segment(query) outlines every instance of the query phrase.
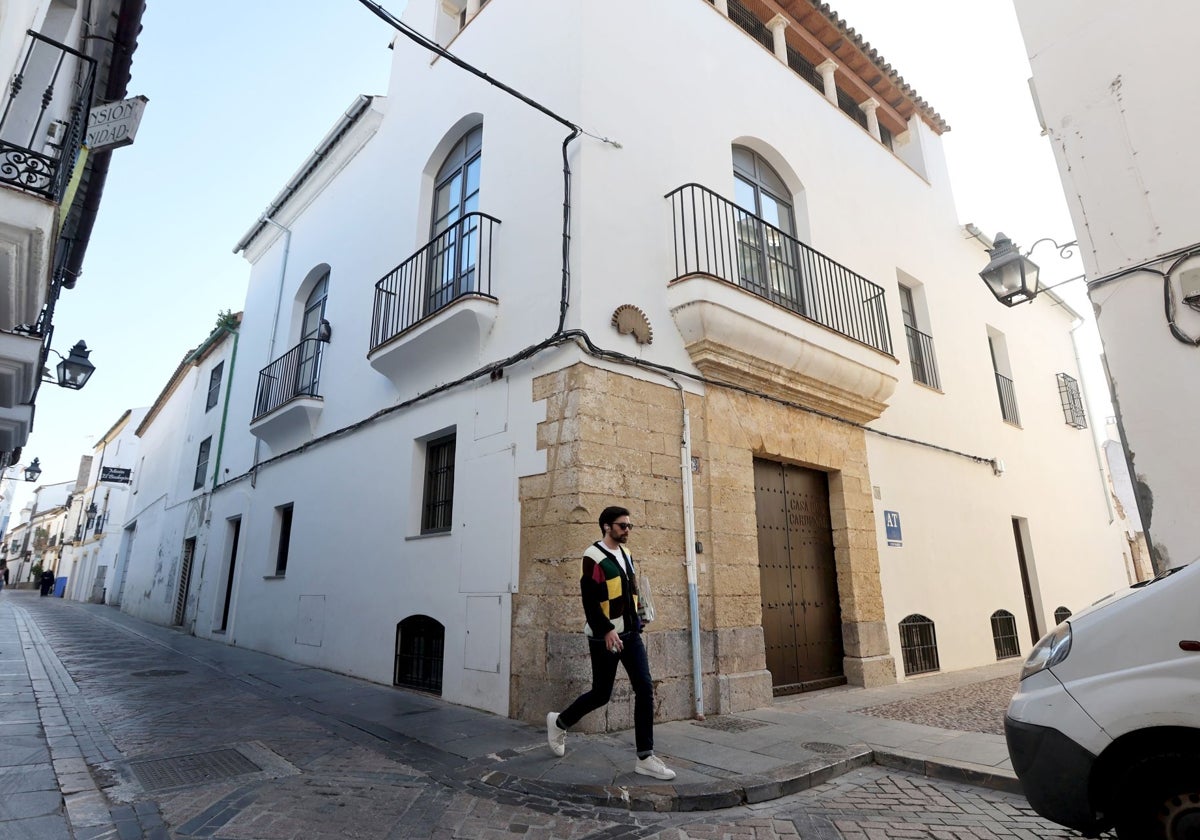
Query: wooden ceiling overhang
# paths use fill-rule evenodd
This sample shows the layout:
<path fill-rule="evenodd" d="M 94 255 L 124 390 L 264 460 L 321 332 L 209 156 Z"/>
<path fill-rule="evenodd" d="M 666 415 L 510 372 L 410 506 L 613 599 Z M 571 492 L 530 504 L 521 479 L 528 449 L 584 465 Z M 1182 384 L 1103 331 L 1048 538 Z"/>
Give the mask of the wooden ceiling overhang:
<path fill-rule="evenodd" d="M 950 126 L 853 28 L 849 26 L 825 3 L 814 0 L 757 0 L 774 14 L 781 14 L 791 23 L 786 30 L 787 43 L 816 66 L 829 59 L 837 64 L 836 78 L 840 86 L 861 102 L 871 97 L 880 103 L 876 112 L 880 122 L 896 135 L 906 131 L 908 122 L 915 114 L 939 135 L 950 130 Z"/>

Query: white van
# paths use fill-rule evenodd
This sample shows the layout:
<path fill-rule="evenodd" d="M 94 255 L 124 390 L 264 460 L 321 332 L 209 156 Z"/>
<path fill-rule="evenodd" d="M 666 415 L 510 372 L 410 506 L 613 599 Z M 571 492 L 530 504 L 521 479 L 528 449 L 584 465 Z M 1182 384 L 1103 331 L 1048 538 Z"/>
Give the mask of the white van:
<path fill-rule="evenodd" d="M 1022 669 L 1020 686 L 1006 714 L 1006 735 L 1012 765 L 1033 808 L 1044 817 L 1092 836 L 1114 825 L 1121 840 L 1200 840 L 1200 563 L 1193 563 L 1112 595 L 1067 619 L 1036 644 Z"/>

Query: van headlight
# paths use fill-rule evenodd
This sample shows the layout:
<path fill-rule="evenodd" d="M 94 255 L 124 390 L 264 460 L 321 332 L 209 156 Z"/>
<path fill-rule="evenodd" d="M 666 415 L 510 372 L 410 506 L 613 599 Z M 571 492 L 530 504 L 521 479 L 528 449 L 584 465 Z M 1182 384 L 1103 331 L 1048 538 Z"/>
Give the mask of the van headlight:
<path fill-rule="evenodd" d="M 1071 648 L 1072 634 L 1070 622 L 1063 622 L 1045 636 L 1034 646 L 1023 667 L 1020 676 L 1021 680 L 1059 664 L 1067 658 Z"/>

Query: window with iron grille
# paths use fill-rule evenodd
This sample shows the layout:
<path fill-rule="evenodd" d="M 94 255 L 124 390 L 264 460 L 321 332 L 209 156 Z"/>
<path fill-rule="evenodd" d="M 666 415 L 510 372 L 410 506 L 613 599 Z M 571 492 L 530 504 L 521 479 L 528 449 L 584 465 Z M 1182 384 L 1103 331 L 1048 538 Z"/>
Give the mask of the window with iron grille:
<path fill-rule="evenodd" d="M 1078 429 L 1087 429 L 1087 422 L 1078 381 L 1065 373 L 1058 373 L 1057 378 L 1059 392 L 1066 424 Z"/>
<path fill-rule="evenodd" d="M 194 480 L 193 489 L 199 489 L 204 486 L 206 479 L 212 439 L 211 436 L 202 441 L 199 448 Z"/>
<path fill-rule="evenodd" d="M 918 327 L 917 307 L 912 288 L 901 283 L 898 287 L 902 318 L 904 324 L 913 380 L 940 391 L 940 380 L 934 350 L 933 337 Z"/>
<path fill-rule="evenodd" d="M 206 404 L 206 412 L 215 407 L 219 399 L 220 388 L 223 369 L 223 360 L 211 371 Z"/>
<path fill-rule="evenodd" d="M 912 614 L 902 620 L 899 625 L 904 671 L 906 676 L 937 671 L 940 670 L 934 621 L 922 615 Z"/>
<path fill-rule="evenodd" d="M 425 615 L 415 615 L 405 619 L 397 625 L 394 685 L 406 687 L 441 695 L 444 648 L 444 625 Z"/>
<path fill-rule="evenodd" d="M 450 435 L 429 441 L 426 445 L 426 458 L 421 530 L 422 534 L 450 531 L 452 522 L 456 437 L 454 433 Z"/>
<path fill-rule="evenodd" d="M 288 504 L 276 508 L 278 527 L 278 540 L 276 550 L 276 564 L 275 575 L 280 576 L 285 575 L 288 564 L 290 549 L 290 541 L 293 518 L 293 504 Z"/>
<path fill-rule="evenodd" d="M 1015 617 L 1012 613 L 1005 610 L 998 610 L 991 615 L 991 625 L 997 660 L 1015 657 L 1020 655 L 1020 647 L 1017 632 Z"/>
<path fill-rule="evenodd" d="M 823 95 L 824 91 L 824 79 L 812 63 L 788 44 L 787 48 L 788 66 L 809 83 L 813 87 Z"/>
<path fill-rule="evenodd" d="M 1072 611 L 1064 606 L 1061 606 L 1055 610 L 1054 617 L 1056 624 L 1060 624 L 1072 616 Z"/>
<path fill-rule="evenodd" d="M 1003 334 L 994 331 L 989 328 L 988 333 L 989 347 L 1000 404 L 1004 421 L 1019 426 L 1020 420 L 1015 393 L 1015 389 L 1007 352 L 1006 340 Z"/>
<path fill-rule="evenodd" d="M 860 127 L 866 129 L 868 124 L 867 116 L 853 96 L 840 88 L 838 88 L 837 93 L 838 107 L 846 114 L 859 123 Z"/>
<path fill-rule="evenodd" d="M 767 49 L 774 51 L 774 36 L 770 29 L 751 11 L 738 0 L 728 0 L 728 7 L 729 19 L 745 31 Z"/>

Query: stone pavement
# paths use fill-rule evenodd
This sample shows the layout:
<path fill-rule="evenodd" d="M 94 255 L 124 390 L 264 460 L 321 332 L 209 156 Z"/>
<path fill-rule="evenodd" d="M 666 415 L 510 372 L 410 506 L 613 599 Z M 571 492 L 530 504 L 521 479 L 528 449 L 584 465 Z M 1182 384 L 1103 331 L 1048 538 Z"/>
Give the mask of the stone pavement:
<path fill-rule="evenodd" d="M 566 756 L 556 759 L 544 744 L 544 729 L 443 702 L 435 697 L 368 683 L 138 621 L 112 608 L 41 598 L 34 593 L 6 590 L 0 594 L 0 837 L 61 838 L 201 837 L 430 836 L 452 815 L 466 838 L 497 829 L 492 807 L 552 800 L 555 814 L 570 816 L 570 832 L 557 825 L 553 836 L 582 836 L 613 824 L 615 807 L 631 815 L 757 806 L 843 776 L 859 778 L 867 764 L 1015 792 L 998 718 L 1016 685 L 1017 661 L 872 689 L 835 689 L 778 700 L 772 707 L 739 714 L 656 725 L 656 749 L 680 775 L 669 784 L 633 775 L 632 733 L 568 736 Z M 524 810 L 519 827 L 536 836 L 545 805 Z M 605 821 L 595 822 L 596 806 L 607 806 Z M 679 837 L 706 836 L 693 826 Z M 848 823 L 838 829 L 847 837 L 856 836 Z"/>

